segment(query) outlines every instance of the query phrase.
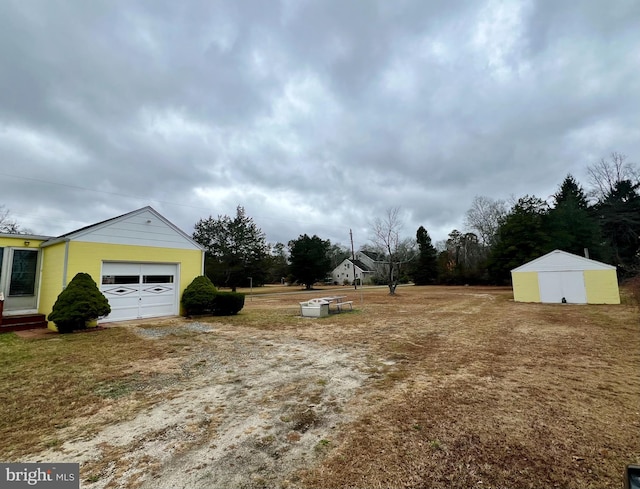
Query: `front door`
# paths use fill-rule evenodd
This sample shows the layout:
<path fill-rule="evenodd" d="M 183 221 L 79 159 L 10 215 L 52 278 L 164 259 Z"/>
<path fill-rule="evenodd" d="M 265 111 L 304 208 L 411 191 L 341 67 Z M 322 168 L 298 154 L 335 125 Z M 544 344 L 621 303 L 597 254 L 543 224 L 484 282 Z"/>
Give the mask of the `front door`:
<path fill-rule="evenodd" d="M 4 312 L 33 311 L 37 309 L 37 291 L 39 250 L 6 247 L 0 249 L 0 290 L 5 297 Z"/>

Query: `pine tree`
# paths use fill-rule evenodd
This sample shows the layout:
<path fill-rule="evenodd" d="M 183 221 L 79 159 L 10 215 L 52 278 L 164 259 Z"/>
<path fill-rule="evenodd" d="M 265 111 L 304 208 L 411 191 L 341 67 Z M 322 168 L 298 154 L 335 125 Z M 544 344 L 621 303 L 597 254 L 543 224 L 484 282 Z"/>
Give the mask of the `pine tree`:
<path fill-rule="evenodd" d="M 419 252 L 418 259 L 412 274 L 412 279 L 416 285 L 422 285 L 433 284 L 437 282 L 438 275 L 437 258 L 437 251 L 433 245 L 428 231 L 421 225 L 417 231 L 416 236 Z"/>
<path fill-rule="evenodd" d="M 600 229 L 597 221 L 590 212 L 587 197 L 581 186 L 574 180 L 572 176 L 568 175 L 563 182 L 554 197 L 555 206 L 549 212 L 545 220 L 549 238 L 549 248 L 558 249 L 580 255 L 584 253 L 585 247 L 589 252 L 589 256 L 596 259 L 604 259 Z"/>

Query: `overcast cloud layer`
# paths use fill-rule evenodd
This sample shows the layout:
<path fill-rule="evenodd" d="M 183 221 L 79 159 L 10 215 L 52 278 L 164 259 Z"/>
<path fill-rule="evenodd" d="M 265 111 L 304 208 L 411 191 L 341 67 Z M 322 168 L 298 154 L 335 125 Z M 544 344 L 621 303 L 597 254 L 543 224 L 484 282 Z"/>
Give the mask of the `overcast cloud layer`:
<path fill-rule="evenodd" d="M 425 225 L 435 242 L 463 224 L 463 217 L 476 194 L 504 200 L 530 193 L 547 199 L 570 172 L 587 188 L 586 167 L 616 151 L 640 160 L 640 4 L 637 0 L 477 1 L 432 0 L 348 1 L 92 1 L 6 0 L 0 3 L 0 200 L 20 224 L 38 234 L 57 235 L 149 204 L 191 235 L 195 221 L 210 215 L 233 215 L 240 204 L 272 242 L 286 242 L 306 232 L 347 246 L 352 228 L 356 247 L 369 242 L 371 221 L 393 207 L 401 207 L 406 237 Z"/>

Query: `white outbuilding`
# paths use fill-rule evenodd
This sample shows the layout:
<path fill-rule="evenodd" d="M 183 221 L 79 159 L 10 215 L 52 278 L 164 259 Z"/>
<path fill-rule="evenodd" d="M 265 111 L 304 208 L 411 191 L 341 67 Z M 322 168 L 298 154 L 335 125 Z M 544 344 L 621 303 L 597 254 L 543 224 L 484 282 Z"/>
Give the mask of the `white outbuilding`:
<path fill-rule="evenodd" d="M 559 250 L 555 250 L 516 268 L 511 271 L 514 296 L 514 300 L 520 302 L 562 303 L 585 304 L 620 304 L 620 298 L 617 278 L 616 267 L 600 262 Z"/>

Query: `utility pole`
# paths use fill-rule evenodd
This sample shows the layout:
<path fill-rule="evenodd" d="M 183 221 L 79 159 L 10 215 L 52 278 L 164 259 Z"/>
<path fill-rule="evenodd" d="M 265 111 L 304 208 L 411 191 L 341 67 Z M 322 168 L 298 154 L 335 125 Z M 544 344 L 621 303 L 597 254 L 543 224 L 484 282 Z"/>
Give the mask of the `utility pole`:
<path fill-rule="evenodd" d="M 350 231 L 350 237 L 352 253 L 352 260 L 354 276 L 354 289 L 357 290 L 357 281 L 355 263 L 355 255 L 353 241 L 353 236 L 351 228 Z"/>

